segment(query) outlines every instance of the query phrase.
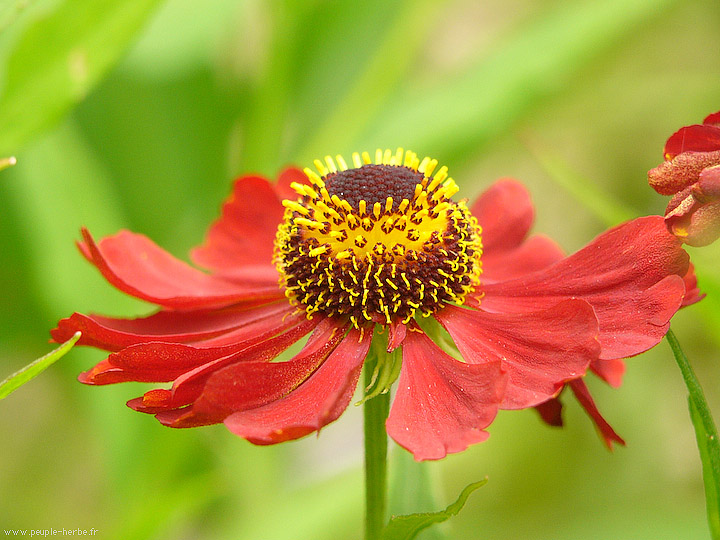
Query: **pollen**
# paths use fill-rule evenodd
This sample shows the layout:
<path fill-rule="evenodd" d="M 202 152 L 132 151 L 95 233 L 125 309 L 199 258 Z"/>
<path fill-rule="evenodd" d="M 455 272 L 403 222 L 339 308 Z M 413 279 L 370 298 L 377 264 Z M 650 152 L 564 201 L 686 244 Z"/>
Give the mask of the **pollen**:
<path fill-rule="evenodd" d="M 447 303 L 460 304 L 480 283 L 482 247 L 480 227 L 463 200 L 456 202 L 452 199 L 459 188 L 443 166 L 435 172 L 438 162 L 427 157 L 421 160 L 415 153 L 399 148 L 396 152 L 377 150 L 373 160 L 368 152 L 352 154 L 352 167 L 340 156 L 314 161 L 316 170 L 304 169 L 309 183 L 295 183 L 291 186 L 297 194 L 296 200 L 284 200 L 285 214 L 276 236 L 274 258 L 287 297 L 311 318 L 316 313 L 332 317 L 346 317 L 357 329 L 372 323 L 408 322 L 417 315 L 428 316 Z"/>

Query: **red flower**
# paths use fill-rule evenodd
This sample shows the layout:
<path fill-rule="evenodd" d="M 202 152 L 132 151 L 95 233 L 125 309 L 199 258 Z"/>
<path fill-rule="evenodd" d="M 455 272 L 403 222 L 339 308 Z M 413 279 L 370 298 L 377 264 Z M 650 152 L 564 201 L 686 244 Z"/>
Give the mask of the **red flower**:
<path fill-rule="evenodd" d="M 671 232 L 688 244 L 694 246 L 706 246 L 720 237 L 720 112 L 707 116 L 702 125 L 693 125 L 684 127 L 672 135 L 666 143 L 664 151 L 665 162 L 648 172 L 649 183 L 658 193 L 672 196 L 665 213 L 666 222 Z"/>
<path fill-rule="evenodd" d="M 390 436 L 420 459 L 437 459 L 483 440 L 498 408 L 518 409 L 552 403 L 567 382 L 582 396 L 582 379 L 588 367 L 611 383 L 619 382 L 620 358 L 638 354 L 658 343 L 684 298 L 688 258 L 659 216 L 641 218 L 612 229 L 569 258 L 546 236 L 527 236 L 535 214 L 523 185 L 507 179 L 494 184 L 470 208 L 450 198 L 458 189 L 443 167 L 432 175 L 437 162 L 400 150 L 395 154 L 378 152 L 374 164 L 367 154 L 353 156 L 354 167 L 349 168 L 341 158 L 315 163 L 319 173 L 287 169 L 275 185 L 255 176 L 239 178 L 220 218 L 210 229 L 204 245 L 192 252 L 193 261 L 212 270 L 208 274 L 177 260 L 143 236 L 125 231 L 96 243 L 86 230 L 80 251 L 119 290 L 159 305 L 159 311 L 147 317 L 129 320 L 74 313 L 51 332 L 58 343 L 81 329 L 81 343 L 111 352 L 107 359 L 79 377 L 83 383 L 99 385 L 127 381 L 173 383 L 127 402 L 130 408 L 155 415 L 161 423 L 173 427 L 190 427 L 223 422 L 234 433 L 256 444 L 271 444 L 301 437 L 335 420 L 351 401 L 375 329 L 387 329 L 386 350 L 402 347 L 402 367 L 387 426 Z M 286 348 L 310 332 L 303 349 L 288 361 L 272 362 Z M 462 362 L 439 347 L 447 341 L 436 321 L 449 333 Z"/>

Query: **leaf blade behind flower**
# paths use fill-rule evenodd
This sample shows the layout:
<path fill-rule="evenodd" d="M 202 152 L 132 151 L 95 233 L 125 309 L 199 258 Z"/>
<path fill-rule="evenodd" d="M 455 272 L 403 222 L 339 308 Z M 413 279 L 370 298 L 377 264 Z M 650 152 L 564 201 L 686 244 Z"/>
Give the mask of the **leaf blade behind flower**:
<path fill-rule="evenodd" d="M 36 134 L 53 125 L 74 104 L 82 100 L 89 91 L 121 56 L 135 35 L 153 12 L 160 0 L 107 0 L 101 3 L 90 0 L 80 0 L 72 2 L 63 2 L 54 12 L 31 23 L 10 52 L 5 68 L 5 86 L 0 97 L 0 146 L 4 153 L 13 152 Z"/>
<path fill-rule="evenodd" d="M 463 507 L 471 493 L 478 489 L 487 483 L 487 478 L 470 484 L 464 488 L 455 502 L 449 505 L 446 509 L 437 512 L 419 513 L 392 517 L 382 534 L 382 540 L 411 540 L 416 537 L 419 532 L 428 527 L 434 524 L 446 521 L 451 517 L 457 515 Z"/>
<path fill-rule="evenodd" d="M 37 359 L 11 375 L 0 383 L 0 399 L 5 398 L 17 389 L 37 376 L 66 354 L 75 344 L 81 338 L 81 332 L 77 331 L 71 338 L 49 353 Z"/>

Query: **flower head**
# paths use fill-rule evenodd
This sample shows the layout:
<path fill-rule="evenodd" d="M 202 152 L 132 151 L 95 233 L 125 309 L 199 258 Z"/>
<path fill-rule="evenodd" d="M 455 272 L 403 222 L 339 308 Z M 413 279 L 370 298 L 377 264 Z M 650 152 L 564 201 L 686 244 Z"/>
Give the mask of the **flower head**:
<path fill-rule="evenodd" d="M 374 164 L 368 153 L 353 154 L 354 168 L 348 168 L 342 156 L 315 163 L 320 176 L 310 169 L 305 170 L 311 184 L 296 183 L 292 185 L 300 197 L 297 201 L 284 200 L 285 218 L 278 231 L 276 249 L 277 268 L 290 301 L 301 306 L 310 315 L 319 311 L 326 316 L 347 316 L 355 328 L 368 323 L 390 324 L 399 321 L 406 325 L 417 314 L 430 315 L 448 302 L 462 303 L 479 283 L 482 247 L 477 220 L 470 214 L 464 201 L 455 202 L 451 199 L 459 189 L 444 166 L 433 176 L 437 161 L 426 158 L 421 162 L 413 152 L 378 153 Z"/>
<path fill-rule="evenodd" d="M 666 143 L 664 151 L 665 162 L 648 172 L 649 183 L 658 193 L 672 196 L 665 213 L 666 222 L 671 232 L 690 245 L 697 246 L 708 245 L 720 237 L 720 112 L 709 115 L 702 124 L 687 126 L 682 128 L 671 136 Z"/>
<path fill-rule="evenodd" d="M 401 364 L 383 366 L 384 391 L 400 373 L 387 427 L 389 435 L 420 459 L 437 459 L 484 439 L 498 409 L 550 408 L 566 383 L 571 386 L 601 428 L 604 422 L 585 390 L 582 378 L 589 368 L 613 384 L 619 384 L 623 359 L 654 346 L 667 331 L 669 320 L 686 298 L 686 282 L 693 286 L 686 256 L 659 216 L 639 219 L 614 228 L 569 258 L 546 236 L 527 236 L 535 214 L 524 186 L 510 179 L 497 182 L 472 205 L 454 198 L 458 187 L 436 161 L 400 150 L 352 155 L 352 168 L 340 157 L 315 162 L 317 171 L 287 169 L 275 185 L 257 176 L 239 178 L 219 220 L 211 226 L 204 244 L 192 252 L 193 261 L 211 270 L 209 274 L 177 260 L 143 236 L 125 231 L 96 243 L 86 230 L 79 249 L 117 289 L 160 306 L 148 317 L 128 320 L 76 313 L 60 322 L 52 334 L 57 342 L 80 329 L 83 343 L 111 352 L 107 358 L 79 377 L 83 383 L 99 385 L 127 381 L 172 383 L 128 402 L 130 408 L 153 415 L 170 427 L 191 427 L 222 422 L 234 433 L 259 445 L 299 438 L 336 420 L 352 399 L 363 363 L 374 339 L 387 351 L 402 348 Z M 304 348 L 287 361 L 274 361 L 280 353 L 309 333 Z"/>

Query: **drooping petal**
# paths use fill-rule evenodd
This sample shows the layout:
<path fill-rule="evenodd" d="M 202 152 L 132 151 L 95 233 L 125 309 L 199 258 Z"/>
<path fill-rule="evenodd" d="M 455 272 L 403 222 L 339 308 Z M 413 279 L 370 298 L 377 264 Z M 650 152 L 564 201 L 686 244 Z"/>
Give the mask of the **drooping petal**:
<path fill-rule="evenodd" d="M 534 209 L 527 189 L 520 183 L 511 179 L 501 179 L 495 183 L 483 193 L 479 197 L 470 208 L 471 212 L 477 219 L 482 228 L 483 249 L 486 254 L 518 247 L 526 237 L 534 219 Z"/>
<path fill-rule="evenodd" d="M 294 307 L 283 300 L 255 307 L 234 307 L 216 310 L 177 311 L 169 310 L 160 311 L 147 317 L 132 319 L 120 319 L 94 315 L 85 315 L 75 312 L 71 317 L 61 320 L 51 334 L 55 342 L 64 342 L 77 331 L 83 332 L 79 345 L 91 346 L 113 352 L 133 345 L 155 341 L 174 343 L 195 343 L 212 338 L 242 327 L 253 325 L 252 332 L 257 332 L 260 322 L 272 325 L 288 316 L 294 311 Z"/>
<path fill-rule="evenodd" d="M 686 152 L 708 152 L 720 150 L 720 128 L 710 124 L 696 124 L 688 126 L 682 128 L 676 132 L 667 140 L 664 151 L 665 159 L 671 159 L 680 154 Z"/>
<path fill-rule="evenodd" d="M 239 355 L 249 355 L 249 350 L 262 356 L 262 360 L 270 360 L 286 348 L 309 332 L 318 323 L 302 317 L 288 317 L 280 326 L 269 328 L 262 334 L 249 335 L 243 340 L 239 340 L 227 345 L 211 347 L 201 347 L 178 343 L 156 342 L 142 343 L 127 347 L 110 355 L 107 359 L 91 370 L 80 375 L 79 379 L 82 383 L 97 385 L 129 381 L 148 382 L 167 382 L 175 380 L 179 377 L 186 377 L 195 370 L 204 368 L 205 372 L 213 362 L 228 363 Z"/>
<path fill-rule="evenodd" d="M 657 344 L 667 332 L 670 319 L 680 306 L 685 294 L 683 279 L 688 270 L 688 255 L 680 248 L 680 242 L 668 232 L 661 216 L 650 216 L 628 222 L 602 234 L 587 246 L 569 257 L 543 270 L 509 281 L 483 285 L 481 304 L 485 310 L 501 312 L 522 312 L 546 308 L 565 298 L 582 298 L 592 305 L 600 324 L 601 358 L 622 358 L 638 354 Z"/>
<path fill-rule="evenodd" d="M 205 382 L 199 395 L 194 397 L 190 407 L 167 413 L 158 414 L 157 418 L 165 425 L 178 428 L 204 425 L 221 422 L 231 413 L 259 407 L 276 400 L 282 399 L 306 380 L 339 344 L 345 334 L 346 328 L 338 326 L 336 322 L 325 318 L 318 326 L 302 350 L 289 361 L 281 362 L 268 362 L 261 360 L 248 360 L 232 363 L 219 369 L 214 369 Z M 180 392 L 180 383 L 173 387 L 174 398 L 178 400 Z"/>
<path fill-rule="evenodd" d="M 622 383 L 622 379 L 626 370 L 626 366 L 624 361 L 620 359 L 597 359 L 591 363 L 591 370 L 610 385 L 615 388 L 619 388 Z"/>
<path fill-rule="evenodd" d="M 566 300 L 546 310 L 527 313 L 490 313 L 478 310 L 449 306 L 435 313 L 435 317 L 450 334 L 466 362 L 476 364 L 500 361 L 509 378 L 502 405 L 503 409 L 519 409 L 534 406 L 555 396 L 567 381 L 583 376 L 591 362 L 599 356 L 600 346 L 597 340 L 598 324 L 592 307 L 584 300 Z"/>
<path fill-rule="evenodd" d="M 462 451 L 472 444 L 484 441 L 489 435 L 484 429 L 495 419 L 507 380 L 498 359 L 479 364 L 463 363 L 447 355 L 424 334 L 415 327 L 407 334 L 403 347 L 403 363 L 396 393 L 386 425 L 388 434 L 399 444 L 411 452 L 418 461 L 444 458 L 447 454 Z"/>
<path fill-rule="evenodd" d="M 144 236 L 126 231 L 105 238 L 96 244 L 89 232 L 83 228 L 84 243 L 79 244 L 81 251 L 101 272 L 110 283 L 127 294 L 173 309 L 195 309 L 224 306 L 235 303 L 279 299 L 285 296 L 276 283 L 268 280 L 238 284 L 202 272 L 173 257 Z"/>
<path fill-rule="evenodd" d="M 279 196 L 275 188 L 267 179 L 257 176 L 247 176 L 236 179 L 231 197 L 223 204 L 221 216 L 209 229 L 204 244 L 191 252 L 192 259 L 196 264 L 218 271 L 259 264 L 271 265 L 274 239 L 278 226 L 282 219 L 284 210 Z"/>
<path fill-rule="evenodd" d="M 694 268 L 694 264 L 690 263 L 688 271 L 684 277 L 684 281 L 686 293 L 681 306 L 685 307 L 698 302 L 703 299 L 706 295 L 700 290 Z"/>
<path fill-rule="evenodd" d="M 614 442 L 625 446 L 625 441 L 620 437 L 602 416 L 597 408 L 591 395 L 585 383 L 582 379 L 577 379 L 570 382 L 570 386 L 579 402 L 583 407 L 596 425 L 607 447 L 612 450 Z"/>
<path fill-rule="evenodd" d="M 519 246 L 513 249 L 500 251 L 496 250 L 483 254 L 482 261 L 483 272 L 481 278 L 483 283 L 487 283 L 508 280 L 528 274 L 546 267 L 563 259 L 565 256 L 561 248 L 550 238 L 542 235 L 535 235 L 530 237 Z"/>
<path fill-rule="evenodd" d="M 539 414 L 542 420 L 547 424 L 554 427 L 562 427 L 564 422 L 562 416 L 562 404 L 557 397 L 539 404 L 534 407 Z"/>
<path fill-rule="evenodd" d="M 255 409 L 234 413 L 225 419 L 225 424 L 230 431 L 256 444 L 272 444 L 299 438 L 319 429 L 338 418 L 347 407 L 354 393 L 363 363 L 368 351 L 372 337 L 372 332 L 362 332 L 352 328 L 343 340 L 318 369 L 302 384 L 284 398 Z"/>

